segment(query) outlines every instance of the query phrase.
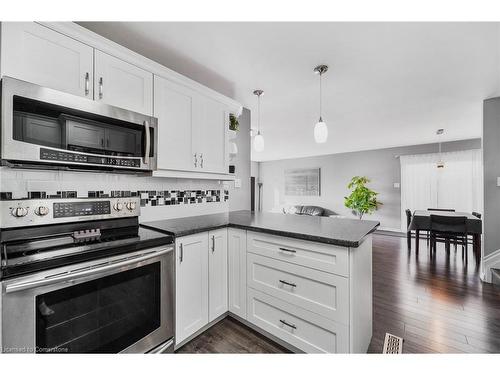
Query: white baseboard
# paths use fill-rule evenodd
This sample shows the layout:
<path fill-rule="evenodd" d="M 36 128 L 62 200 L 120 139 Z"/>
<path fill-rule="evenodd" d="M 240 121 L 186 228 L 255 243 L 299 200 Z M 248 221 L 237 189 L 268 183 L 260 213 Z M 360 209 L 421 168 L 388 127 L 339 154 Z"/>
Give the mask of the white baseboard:
<path fill-rule="evenodd" d="M 482 263 L 482 268 L 480 273 L 480 277 L 482 281 L 486 282 L 491 283 L 491 277 L 492 279 L 491 270 L 493 268 L 499 268 L 500 270 L 500 248 L 492 253 L 489 254 L 483 258 Z"/>

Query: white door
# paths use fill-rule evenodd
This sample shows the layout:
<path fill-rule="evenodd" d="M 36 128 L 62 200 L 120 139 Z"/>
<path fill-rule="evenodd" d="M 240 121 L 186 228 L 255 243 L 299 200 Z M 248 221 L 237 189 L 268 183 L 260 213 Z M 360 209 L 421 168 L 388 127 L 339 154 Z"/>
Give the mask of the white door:
<path fill-rule="evenodd" d="M 129 63 L 95 49 L 95 100 L 101 101 L 105 103 L 147 115 L 152 115 L 153 111 L 153 74 Z"/>
<path fill-rule="evenodd" d="M 176 324 L 175 340 L 177 345 L 208 323 L 208 232 L 182 237 L 176 240 Z"/>
<path fill-rule="evenodd" d="M 192 141 L 193 137 L 194 124 L 195 118 L 194 109 L 197 103 L 195 93 L 191 90 L 184 86 L 176 84 L 166 79 L 156 76 L 154 78 L 154 116 L 158 118 L 158 148 L 157 157 L 158 169 L 181 170 L 188 171 L 196 169 L 196 166 Z"/>
<path fill-rule="evenodd" d="M 229 310 L 228 309 L 228 289 L 227 266 L 227 228 L 216 230 L 209 232 L 209 284 L 209 321 L 212 321 Z"/>
<path fill-rule="evenodd" d="M 229 228 L 228 231 L 228 275 L 229 311 L 245 319 L 247 318 L 246 300 L 247 280 L 247 267 L 246 263 L 247 259 L 246 232 L 245 230 Z"/>
<path fill-rule="evenodd" d="M 199 155 L 200 161 L 199 168 L 201 172 L 220 173 L 228 173 L 228 129 L 229 113 L 223 104 L 207 97 L 202 97 L 200 103 L 200 110 L 199 120 L 196 124 L 195 139 L 196 149 Z"/>
<path fill-rule="evenodd" d="M 1 74 L 65 92 L 93 99 L 93 48 L 66 36 L 34 22 L 1 22 Z"/>

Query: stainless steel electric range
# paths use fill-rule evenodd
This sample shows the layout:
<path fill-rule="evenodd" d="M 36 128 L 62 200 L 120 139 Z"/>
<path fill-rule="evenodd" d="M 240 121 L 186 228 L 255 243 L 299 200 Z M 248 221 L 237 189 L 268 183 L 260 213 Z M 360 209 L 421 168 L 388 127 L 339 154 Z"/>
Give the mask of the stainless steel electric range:
<path fill-rule="evenodd" d="M 173 237 L 139 226 L 138 219 L 140 209 L 138 198 L 86 198 L 79 199 L 8 200 L 0 202 L 1 289 L 0 306 L 0 350 L 5 353 L 105 353 L 132 352 L 136 353 L 173 351 L 174 319 L 174 286 Z"/>

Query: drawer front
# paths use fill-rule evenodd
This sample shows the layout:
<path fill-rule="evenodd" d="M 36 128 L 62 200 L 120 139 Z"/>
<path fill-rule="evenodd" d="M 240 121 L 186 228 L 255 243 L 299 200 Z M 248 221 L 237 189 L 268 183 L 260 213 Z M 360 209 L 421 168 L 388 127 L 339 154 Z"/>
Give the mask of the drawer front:
<path fill-rule="evenodd" d="M 348 326 L 329 320 L 323 317 L 280 300 L 261 292 L 248 288 L 247 318 L 250 322 L 301 350 L 307 353 L 347 353 L 349 345 L 348 342 Z"/>
<path fill-rule="evenodd" d="M 271 295 L 340 323 L 349 324 L 349 287 L 347 278 L 273 259 L 250 253 L 247 258 L 247 280 L 248 286 Z"/>
<path fill-rule="evenodd" d="M 247 231 L 247 248 L 249 252 L 269 257 L 339 275 L 344 276 L 348 276 L 349 270 L 348 261 L 349 249 L 347 248 L 307 241 L 265 234 Z"/>

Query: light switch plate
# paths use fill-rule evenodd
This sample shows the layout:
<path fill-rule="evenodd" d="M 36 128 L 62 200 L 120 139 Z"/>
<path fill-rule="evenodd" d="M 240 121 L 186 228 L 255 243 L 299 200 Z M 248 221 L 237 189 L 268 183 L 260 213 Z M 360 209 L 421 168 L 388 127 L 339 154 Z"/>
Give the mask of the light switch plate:
<path fill-rule="evenodd" d="M 497 186 L 500 187 L 500 177 L 497 177 Z"/>
<path fill-rule="evenodd" d="M 394 188 L 399 189 L 400 187 L 400 183 L 398 182 L 394 182 L 393 185 Z"/>
<path fill-rule="evenodd" d="M 241 179 L 236 179 L 235 178 L 234 183 L 235 188 L 241 188 L 242 184 L 241 183 Z"/>

